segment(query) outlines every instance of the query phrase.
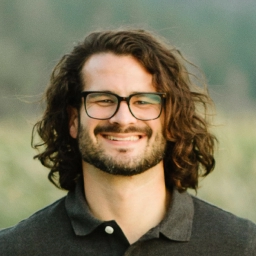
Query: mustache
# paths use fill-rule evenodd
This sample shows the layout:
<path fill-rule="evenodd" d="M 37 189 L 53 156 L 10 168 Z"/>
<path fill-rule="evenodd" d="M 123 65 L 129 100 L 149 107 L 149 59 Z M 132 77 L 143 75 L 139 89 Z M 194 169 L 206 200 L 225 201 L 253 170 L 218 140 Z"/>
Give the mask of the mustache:
<path fill-rule="evenodd" d="M 152 130 L 151 128 L 147 126 L 143 127 L 139 127 L 131 126 L 124 129 L 119 125 L 117 124 L 112 124 L 114 125 L 97 126 L 94 130 L 94 134 L 95 136 L 100 133 L 108 132 L 117 133 L 135 133 L 133 132 L 144 133 L 149 139 L 152 135 Z"/>

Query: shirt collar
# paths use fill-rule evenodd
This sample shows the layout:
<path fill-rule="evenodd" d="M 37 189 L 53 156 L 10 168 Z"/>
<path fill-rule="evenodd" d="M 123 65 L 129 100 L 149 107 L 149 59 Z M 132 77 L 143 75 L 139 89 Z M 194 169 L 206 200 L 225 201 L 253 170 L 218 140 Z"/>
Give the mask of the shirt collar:
<path fill-rule="evenodd" d="M 191 196 L 186 192 L 181 193 L 174 189 L 172 195 L 172 200 L 165 218 L 160 224 L 160 232 L 166 237 L 172 240 L 179 241 L 189 241 L 191 236 L 194 213 L 194 206 L 193 201 Z"/>
<path fill-rule="evenodd" d="M 87 235 L 91 233 L 96 228 L 104 222 L 102 221 L 101 221 L 93 217 L 93 216 L 90 212 L 88 205 L 85 198 L 84 192 L 83 179 L 79 179 L 76 186 L 75 190 L 69 192 L 66 198 L 65 204 L 66 210 L 71 222 L 74 231 L 76 235 L 81 236 Z"/>
<path fill-rule="evenodd" d="M 187 192 L 180 193 L 174 189 L 172 195 L 170 205 L 166 215 L 162 222 L 142 237 L 142 241 L 143 240 L 148 237 L 159 237 L 160 233 L 170 240 L 181 241 L 189 241 L 191 236 L 192 231 L 192 227 L 194 212 L 194 206 L 192 198 Z M 83 180 L 80 178 L 74 191 L 70 191 L 67 196 L 65 201 L 66 209 L 68 215 L 71 221 L 72 226 L 74 231 L 76 235 L 82 236 L 90 234 L 94 230 L 104 222 L 94 218 L 90 211 L 87 203 L 85 197 L 84 193 Z"/>

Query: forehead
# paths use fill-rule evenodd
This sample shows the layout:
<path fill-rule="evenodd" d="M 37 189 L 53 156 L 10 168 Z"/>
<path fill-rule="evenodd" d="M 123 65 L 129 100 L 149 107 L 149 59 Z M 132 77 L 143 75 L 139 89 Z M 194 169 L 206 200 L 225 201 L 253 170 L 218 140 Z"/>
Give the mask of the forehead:
<path fill-rule="evenodd" d="M 85 63 L 82 69 L 82 77 L 84 84 L 86 90 L 107 90 L 115 92 L 122 91 L 122 92 L 129 91 L 155 91 L 153 84 L 152 76 L 142 65 L 137 59 L 130 55 L 118 55 L 111 53 L 101 53 L 92 55 Z"/>

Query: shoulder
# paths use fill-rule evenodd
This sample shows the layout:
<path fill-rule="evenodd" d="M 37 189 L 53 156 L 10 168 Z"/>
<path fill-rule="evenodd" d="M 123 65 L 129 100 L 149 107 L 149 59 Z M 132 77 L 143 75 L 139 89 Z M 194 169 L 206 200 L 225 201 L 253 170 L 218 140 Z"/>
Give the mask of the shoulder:
<path fill-rule="evenodd" d="M 64 213 L 65 215 L 65 198 L 62 198 L 40 210 L 36 212 L 28 218 L 24 220 L 23 220 L 16 225 L 12 227 L 4 229 L 0 231 L 0 237 L 10 232 L 14 232 L 24 231 L 24 229 L 32 231 L 33 230 L 39 228 L 44 228 L 55 223 L 56 226 L 56 216 L 61 217 Z"/>
<path fill-rule="evenodd" d="M 0 247 L 1 255 L 21 255 L 15 253 L 28 250 L 27 245 L 31 245 L 30 246 L 29 252 L 33 251 L 32 244 L 47 244 L 48 240 L 53 238 L 54 232 L 57 236 L 57 234 L 65 229 L 65 224 L 69 221 L 66 221 L 68 217 L 66 213 L 65 206 L 65 197 L 59 200 L 35 213 L 27 219 L 24 220 L 12 227 L 4 229 L 0 231 Z M 11 251 L 14 254 L 10 254 Z M 5 254 L 4 252 L 9 252 Z"/>
<path fill-rule="evenodd" d="M 215 225 L 218 223 L 225 224 L 225 229 L 229 226 L 236 229 L 243 228 L 247 225 L 249 224 L 250 225 L 254 228 L 256 228 L 256 225 L 251 222 L 248 220 L 238 217 L 235 215 L 218 207 L 211 204 L 193 196 L 192 195 L 192 199 L 194 204 L 195 216 L 195 218 L 200 218 L 201 221 L 206 221 L 210 225 L 214 223 Z"/>
<path fill-rule="evenodd" d="M 244 255 L 256 255 L 256 226 L 253 222 L 236 216 L 235 215 L 217 207 L 197 198 L 192 196 L 193 201 L 194 205 L 194 214 L 193 229 L 194 237 L 201 240 L 203 239 L 214 242 L 216 246 L 225 244 L 230 247 L 242 249 L 244 250 Z M 255 254 L 250 254 L 250 252 L 254 252 Z"/>

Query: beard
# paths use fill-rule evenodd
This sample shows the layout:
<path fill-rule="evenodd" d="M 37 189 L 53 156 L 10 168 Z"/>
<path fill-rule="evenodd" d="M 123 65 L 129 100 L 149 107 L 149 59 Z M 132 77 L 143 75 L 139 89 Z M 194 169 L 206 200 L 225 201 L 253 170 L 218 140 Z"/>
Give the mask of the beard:
<path fill-rule="evenodd" d="M 149 126 L 143 127 L 136 127 L 132 126 L 127 128 L 124 131 L 118 124 L 103 126 L 97 126 L 94 131 L 95 136 L 100 133 L 108 132 L 119 133 L 123 133 L 136 132 L 143 133 L 147 136 L 148 140 L 147 144 L 144 151 L 137 155 L 133 157 L 128 157 L 124 154 L 129 150 L 125 149 L 119 149 L 116 155 L 112 156 L 108 154 L 106 149 L 94 143 L 89 134 L 88 129 L 84 128 L 80 122 L 79 126 L 78 139 L 78 144 L 81 156 L 84 161 L 90 164 L 104 172 L 114 175 L 129 176 L 140 174 L 153 167 L 163 160 L 166 147 L 166 141 L 161 132 L 156 134 L 155 139 L 150 146 L 149 140 L 152 136 L 152 130 Z"/>

